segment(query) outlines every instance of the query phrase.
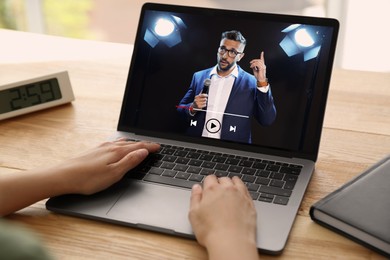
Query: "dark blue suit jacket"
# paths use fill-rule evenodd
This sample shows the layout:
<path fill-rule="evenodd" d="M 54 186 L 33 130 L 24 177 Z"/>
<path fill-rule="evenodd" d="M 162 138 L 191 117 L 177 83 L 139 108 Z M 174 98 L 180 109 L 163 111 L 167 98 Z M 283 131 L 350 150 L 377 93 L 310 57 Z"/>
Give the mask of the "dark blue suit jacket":
<path fill-rule="evenodd" d="M 266 126 L 272 124 L 276 116 L 276 112 L 271 89 L 265 94 L 257 89 L 256 78 L 252 75 L 243 70 L 238 65 L 238 76 L 235 80 L 226 106 L 225 113 L 235 114 L 249 116 L 249 118 L 238 117 L 224 114 L 221 129 L 221 139 L 247 143 L 251 143 L 251 117 L 254 117 L 261 125 Z M 210 73 L 213 68 L 209 68 L 195 73 L 188 91 L 180 102 L 177 110 L 187 122 L 189 126 L 187 130 L 187 134 L 201 137 L 205 121 L 206 112 L 197 112 L 193 117 L 189 113 L 189 108 L 194 100 L 195 96 L 201 93 L 205 79 L 210 77 Z M 190 120 L 197 121 L 197 125 L 190 126 Z M 231 126 L 236 127 L 236 131 L 231 131 Z"/>

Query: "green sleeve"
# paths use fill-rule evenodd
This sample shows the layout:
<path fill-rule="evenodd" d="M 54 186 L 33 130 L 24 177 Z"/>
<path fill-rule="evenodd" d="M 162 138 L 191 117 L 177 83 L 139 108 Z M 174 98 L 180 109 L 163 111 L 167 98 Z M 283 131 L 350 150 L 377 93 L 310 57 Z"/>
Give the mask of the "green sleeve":
<path fill-rule="evenodd" d="M 19 259 L 40 260 L 53 259 L 42 246 L 40 240 L 25 228 L 16 225 L 8 222 L 0 218 L 0 259 L 6 259 L 10 260 Z"/>

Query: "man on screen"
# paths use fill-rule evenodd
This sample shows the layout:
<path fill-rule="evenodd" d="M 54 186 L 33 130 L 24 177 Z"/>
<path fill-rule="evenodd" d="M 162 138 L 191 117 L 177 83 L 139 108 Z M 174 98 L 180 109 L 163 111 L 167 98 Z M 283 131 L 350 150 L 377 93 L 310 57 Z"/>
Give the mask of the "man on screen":
<path fill-rule="evenodd" d="M 178 106 L 177 110 L 186 120 L 189 125 L 187 132 L 190 135 L 234 141 L 245 143 L 251 143 L 251 117 L 254 117 L 261 125 L 266 126 L 272 124 L 276 116 L 276 109 L 274 104 L 270 86 L 266 77 L 266 69 L 264 55 L 262 51 L 258 59 L 253 59 L 250 63 L 250 67 L 253 71 L 253 76 L 242 69 L 237 64 L 244 56 L 244 49 L 246 45 L 246 40 L 239 31 L 227 31 L 222 34 L 220 45 L 217 54 L 217 66 L 194 73 L 190 87 Z"/>

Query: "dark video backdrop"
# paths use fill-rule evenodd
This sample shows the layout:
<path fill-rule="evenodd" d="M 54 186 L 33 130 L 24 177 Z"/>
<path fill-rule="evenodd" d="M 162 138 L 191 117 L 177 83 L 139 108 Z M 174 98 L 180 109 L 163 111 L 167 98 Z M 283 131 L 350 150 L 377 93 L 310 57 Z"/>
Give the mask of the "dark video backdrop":
<path fill-rule="evenodd" d="M 253 120 L 252 139 L 254 144 L 288 150 L 311 150 L 310 143 L 320 137 L 315 134 L 309 135 L 315 126 L 304 124 L 309 118 L 315 123 L 321 123 L 322 116 L 315 113 L 307 113 L 309 107 L 320 107 L 324 100 L 323 96 L 328 92 L 323 89 L 326 66 L 328 62 L 326 55 L 329 50 L 331 31 L 323 26 L 321 33 L 325 35 L 319 57 L 304 63 L 302 53 L 292 57 L 287 56 L 278 43 L 287 35 L 281 31 L 291 24 L 287 22 L 279 22 L 267 20 L 250 15 L 243 17 L 239 16 L 228 19 L 223 15 L 217 16 L 213 13 L 191 14 L 156 12 L 146 11 L 143 19 L 144 23 L 139 29 L 139 33 L 133 53 L 133 59 L 130 76 L 128 80 L 128 90 L 125 94 L 126 106 L 122 108 L 121 123 L 125 123 L 130 129 L 139 128 L 164 133 L 176 133 L 183 134 L 186 127 L 180 119 L 176 111 L 176 106 L 187 91 L 194 72 L 208 68 L 216 65 L 217 54 L 222 32 L 229 30 L 239 30 L 247 40 L 244 58 L 238 63 L 243 69 L 252 74 L 249 64 L 250 60 L 260 57 L 260 52 L 264 51 L 268 77 L 271 87 L 277 111 L 276 121 L 271 126 L 263 127 Z M 187 28 L 180 31 L 182 42 L 170 48 L 161 42 L 152 48 L 143 39 L 147 27 L 153 25 L 159 16 L 171 14 L 181 18 Z M 313 76 L 317 70 L 318 80 L 312 84 Z M 308 135 L 308 141 L 303 143 L 302 135 Z"/>

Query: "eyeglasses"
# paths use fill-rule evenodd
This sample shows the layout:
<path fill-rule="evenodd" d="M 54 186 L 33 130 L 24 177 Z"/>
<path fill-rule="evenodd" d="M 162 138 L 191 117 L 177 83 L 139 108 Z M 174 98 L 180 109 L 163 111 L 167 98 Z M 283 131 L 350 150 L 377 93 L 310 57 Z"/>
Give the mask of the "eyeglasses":
<path fill-rule="evenodd" d="M 218 49 L 218 53 L 222 55 L 223 55 L 227 52 L 229 57 L 234 58 L 239 54 L 241 54 L 244 52 L 239 52 L 233 49 L 228 49 L 224 46 L 220 46 Z"/>

